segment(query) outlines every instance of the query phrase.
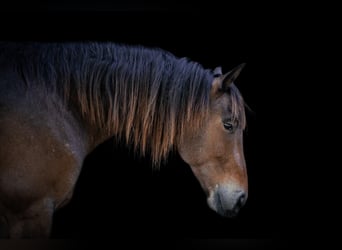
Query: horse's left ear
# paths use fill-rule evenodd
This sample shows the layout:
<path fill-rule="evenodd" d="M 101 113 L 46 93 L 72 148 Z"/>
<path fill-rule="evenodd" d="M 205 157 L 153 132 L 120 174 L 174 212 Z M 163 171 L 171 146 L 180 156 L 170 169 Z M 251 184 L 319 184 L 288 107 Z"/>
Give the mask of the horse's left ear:
<path fill-rule="evenodd" d="M 222 68 L 220 67 L 216 67 L 213 71 L 214 77 L 218 77 L 222 76 Z"/>

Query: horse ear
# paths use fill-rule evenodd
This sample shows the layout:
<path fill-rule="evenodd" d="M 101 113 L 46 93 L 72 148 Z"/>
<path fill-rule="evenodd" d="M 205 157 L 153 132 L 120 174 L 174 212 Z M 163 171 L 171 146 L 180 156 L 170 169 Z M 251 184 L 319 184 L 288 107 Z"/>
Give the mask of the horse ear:
<path fill-rule="evenodd" d="M 220 77 L 222 82 L 221 89 L 223 91 L 227 91 L 229 87 L 236 79 L 239 75 L 242 69 L 245 67 L 246 63 L 242 63 L 224 75 L 223 75 Z"/>
<path fill-rule="evenodd" d="M 214 76 L 214 77 L 218 77 L 222 75 L 222 68 L 220 67 L 216 67 L 213 72 Z"/>
<path fill-rule="evenodd" d="M 239 75 L 241 71 L 244 67 L 247 64 L 243 63 L 242 63 L 224 75 L 222 75 L 222 71 L 221 67 L 219 67 L 215 68 L 213 72 L 214 76 L 214 80 L 212 84 L 212 87 L 211 92 L 213 96 L 219 96 L 223 93 L 228 91 L 229 87 L 236 79 Z"/>

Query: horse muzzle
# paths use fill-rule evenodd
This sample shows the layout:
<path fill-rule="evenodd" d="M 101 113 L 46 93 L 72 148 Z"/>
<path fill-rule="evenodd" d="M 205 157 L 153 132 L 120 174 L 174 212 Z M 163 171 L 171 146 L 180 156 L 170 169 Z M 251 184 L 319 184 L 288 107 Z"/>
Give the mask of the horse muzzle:
<path fill-rule="evenodd" d="M 218 185 L 215 189 L 210 192 L 208 199 L 208 206 L 222 216 L 229 217 L 235 217 L 246 202 L 247 198 L 247 192 L 240 188 L 237 188 L 231 185 Z"/>

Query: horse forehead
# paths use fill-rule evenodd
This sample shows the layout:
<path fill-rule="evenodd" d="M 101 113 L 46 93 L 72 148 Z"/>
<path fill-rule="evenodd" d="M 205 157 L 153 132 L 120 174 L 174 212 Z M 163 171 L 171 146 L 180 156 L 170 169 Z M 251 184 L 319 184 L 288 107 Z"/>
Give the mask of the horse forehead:
<path fill-rule="evenodd" d="M 220 111 L 220 112 L 224 111 L 228 111 L 228 110 L 230 106 L 231 99 L 229 95 L 225 93 L 219 97 L 214 99 L 211 103 L 211 107 L 212 111 Z"/>

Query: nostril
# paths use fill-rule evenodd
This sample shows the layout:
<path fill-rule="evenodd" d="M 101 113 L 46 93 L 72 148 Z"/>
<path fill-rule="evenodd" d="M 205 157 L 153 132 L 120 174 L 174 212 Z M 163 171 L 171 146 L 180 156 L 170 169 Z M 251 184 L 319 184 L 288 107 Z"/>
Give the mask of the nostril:
<path fill-rule="evenodd" d="M 235 207 L 239 210 L 245 203 L 246 199 L 246 194 L 244 193 L 242 193 L 238 199 Z"/>
<path fill-rule="evenodd" d="M 238 200 L 238 206 L 241 207 L 243 206 L 246 200 L 246 194 L 245 193 L 241 194 L 241 195 Z"/>
<path fill-rule="evenodd" d="M 213 195 L 213 199 L 209 200 L 209 204 L 215 211 L 224 216 L 231 217 L 235 217 L 246 202 L 247 198 L 247 194 L 243 191 L 241 189 L 232 191 L 227 188 L 221 188 L 216 191 Z"/>
<path fill-rule="evenodd" d="M 236 203 L 233 209 L 233 212 L 235 215 L 238 214 L 238 213 L 244 204 L 246 200 L 246 196 L 243 192 L 243 194 L 241 194 Z"/>

